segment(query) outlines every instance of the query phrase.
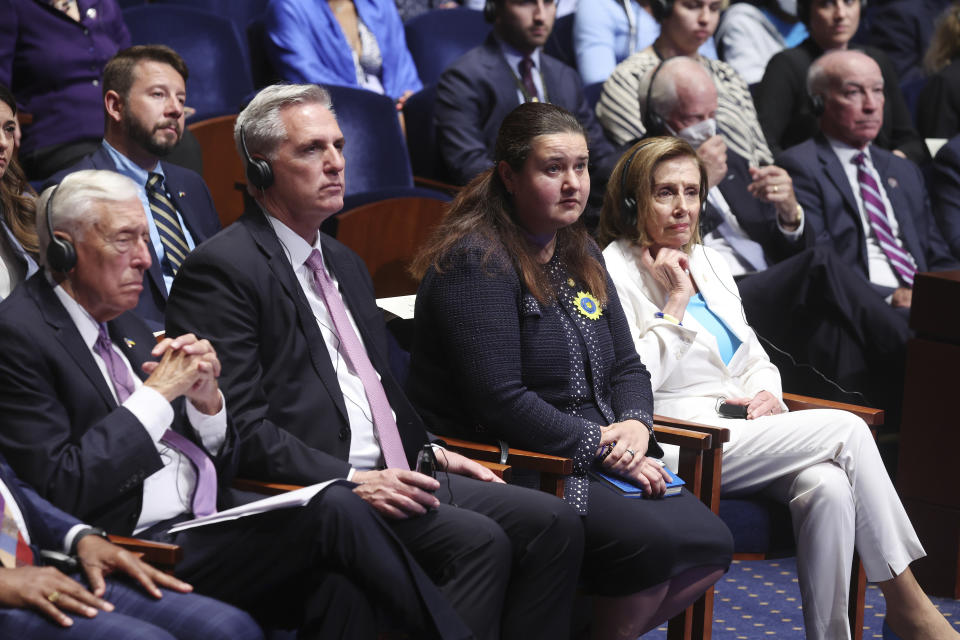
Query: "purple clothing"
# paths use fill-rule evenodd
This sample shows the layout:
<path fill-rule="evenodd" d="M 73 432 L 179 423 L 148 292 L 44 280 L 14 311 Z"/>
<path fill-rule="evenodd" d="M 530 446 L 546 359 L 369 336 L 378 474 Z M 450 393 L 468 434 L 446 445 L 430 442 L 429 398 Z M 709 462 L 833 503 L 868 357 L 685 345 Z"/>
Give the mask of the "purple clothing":
<path fill-rule="evenodd" d="M 0 0 L 0 78 L 0 82 L 12 90 L 22 111 L 33 115 L 33 123 L 22 128 L 23 134 L 21 153 L 28 153 L 39 148 L 90 138 L 101 138 L 103 134 L 103 105 L 100 78 L 104 65 L 116 52 L 130 45 L 130 37 L 115 0 L 77 0 L 81 18 L 79 23 L 40 0 Z"/>

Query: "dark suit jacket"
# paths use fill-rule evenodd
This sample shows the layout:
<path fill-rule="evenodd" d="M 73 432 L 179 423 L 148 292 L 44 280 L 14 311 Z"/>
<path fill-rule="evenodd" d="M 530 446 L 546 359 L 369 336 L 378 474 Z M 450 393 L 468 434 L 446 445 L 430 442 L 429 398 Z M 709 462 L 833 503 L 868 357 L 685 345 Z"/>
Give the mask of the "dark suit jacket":
<path fill-rule="evenodd" d="M 811 226 L 812 242 L 831 245 L 844 264 L 856 265 L 864 277 L 868 277 L 866 238 L 852 187 L 838 158 L 825 138 L 819 137 L 791 148 L 780 156 L 778 164 L 788 171 L 792 177 L 797 197 L 805 212 L 805 224 Z M 914 163 L 871 145 L 869 151 L 898 222 L 905 247 L 915 259 L 919 271 L 934 271 L 960 268 L 960 264 L 951 255 L 935 223 L 921 172 Z"/>
<path fill-rule="evenodd" d="M 42 271 L 21 285 L 0 306 L 0 349 L 5 355 L 0 361 L 0 413 L 3 417 L 3 427 L 0 431 L 0 450 L 21 478 L 58 507 L 90 523 L 120 534 L 131 534 L 142 510 L 142 481 L 164 465 L 153 441 L 131 411 L 117 405 L 103 376 L 65 308 L 58 299 Z M 156 341 L 143 321 L 128 311 L 108 323 L 111 336 L 138 373 Z M 232 445 L 233 435 L 230 429 L 220 455 L 214 458 L 222 487 L 229 486 L 235 464 Z M 200 444 L 186 417 L 182 397 L 173 403 L 175 412 L 174 429 Z M 222 495 L 221 506 L 229 497 Z"/>
<path fill-rule="evenodd" d="M 165 176 L 165 185 L 187 228 L 196 246 L 222 229 L 210 194 L 201 176 L 191 170 L 165 162 L 160 162 Z M 162 268 L 151 243 L 150 250 L 152 265 L 145 275 L 144 288 L 134 312 L 148 323 L 154 330 L 163 328 L 165 307 L 168 294 L 163 278 Z M 76 171 L 93 169 L 116 171 L 115 166 L 106 150 L 101 146 L 98 150 L 71 167 L 50 178 L 45 186 L 58 183 L 67 175 Z"/>
<path fill-rule="evenodd" d="M 173 334 L 189 331 L 210 340 L 216 349 L 223 367 L 220 383 L 241 439 L 241 471 L 246 476 L 307 484 L 346 475 L 350 467 L 348 462 L 351 434 L 344 401 L 335 372 L 315 318 L 274 231 L 260 211 L 248 213 L 191 254 L 180 269 L 168 302 L 167 331 Z M 372 283 L 364 263 L 356 254 L 328 236 L 321 234 L 324 257 L 338 280 L 346 304 L 355 320 L 372 363 L 382 377 L 385 392 L 394 410 L 408 459 L 413 463 L 420 447 L 427 441 L 424 426 L 389 369 L 386 330 L 381 311 L 376 306 Z"/>
<path fill-rule="evenodd" d="M 740 225 L 750 238 L 762 246 L 768 264 L 779 262 L 795 254 L 804 249 L 809 227 L 806 227 L 803 236 L 796 241 L 788 240 L 778 228 L 776 208 L 771 204 L 764 202 L 752 196 L 747 189 L 752 181 L 747 160 L 728 148 L 727 153 L 727 174 L 718 186 L 720 191 Z M 706 205 L 708 210 L 715 210 L 715 206 L 708 201 Z"/>
<path fill-rule="evenodd" d="M 823 52 L 811 37 L 798 46 L 778 52 L 769 61 L 762 80 L 757 86 L 754 99 L 760 123 L 774 156 L 788 148 L 815 136 L 819 129 L 818 119 L 813 112 L 806 88 L 806 76 L 810 66 Z M 885 99 L 882 128 L 875 141 L 876 145 L 885 149 L 899 149 L 916 162 L 921 163 L 927 156 L 923 141 L 914 128 L 911 116 L 900 89 L 896 72 L 888 57 L 881 51 L 873 47 L 865 46 L 857 48 L 875 60 L 881 69 L 885 86 Z"/>
<path fill-rule="evenodd" d="M 444 71 L 438 83 L 435 111 L 437 141 L 451 180 L 459 184 L 464 184 L 481 172 L 493 166 L 494 147 L 498 131 L 503 120 L 518 104 L 516 79 L 503 56 L 497 42 L 491 34 L 482 45 L 469 51 Z M 606 138 L 583 94 L 581 81 L 575 70 L 541 51 L 540 57 L 543 79 L 549 101 L 572 112 L 587 130 L 592 165 L 597 169 L 591 174 L 605 181 L 620 155 Z"/>
<path fill-rule="evenodd" d="M 40 497 L 32 487 L 17 477 L 13 470 L 0 454 L 0 480 L 10 492 L 24 518 L 31 546 L 36 555 L 40 549 L 62 551 L 65 536 L 72 527 L 81 523 L 76 518 L 55 507 L 48 501 Z"/>
<path fill-rule="evenodd" d="M 960 135 L 956 135 L 939 150 L 933 163 L 931 175 L 931 192 L 933 203 L 933 212 L 940 230 L 954 257 L 960 259 Z"/>
<path fill-rule="evenodd" d="M 918 128 L 923 137 L 940 138 L 950 138 L 960 133 L 960 57 L 957 57 L 944 68 L 930 77 L 920 94 L 917 103 L 917 116 Z"/>

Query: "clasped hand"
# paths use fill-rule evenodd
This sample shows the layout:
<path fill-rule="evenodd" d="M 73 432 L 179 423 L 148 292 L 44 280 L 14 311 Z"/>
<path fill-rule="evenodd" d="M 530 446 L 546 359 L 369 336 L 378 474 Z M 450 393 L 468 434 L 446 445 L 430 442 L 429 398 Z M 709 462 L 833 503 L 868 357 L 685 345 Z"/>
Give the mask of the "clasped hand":
<path fill-rule="evenodd" d="M 150 354 L 161 359 L 159 362 L 145 362 L 142 368 L 149 376 L 144 384 L 154 389 L 170 401 L 182 395 L 187 397 L 200 412 L 210 415 L 216 414 L 221 409 L 221 400 L 217 383 L 221 370 L 221 365 L 211 344 L 206 340 L 199 340 L 192 334 L 186 334 L 176 338 L 166 338 L 157 344 Z"/>
<path fill-rule="evenodd" d="M 603 450 L 612 445 L 611 451 L 600 461 L 603 468 L 638 483 L 649 497 L 659 497 L 664 494 L 669 477 L 659 462 L 645 455 L 649 444 L 649 432 L 645 424 L 637 420 L 626 420 L 601 428 L 600 450 L 597 455 L 601 456 Z"/>
<path fill-rule="evenodd" d="M 77 553 L 90 586 L 89 590 L 80 583 L 53 567 L 24 566 L 13 569 L 0 569 L 0 606 L 18 608 L 30 608 L 48 617 L 63 627 L 70 627 L 74 622 L 65 612 L 94 618 L 98 611 L 112 611 L 114 606 L 102 598 L 106 590 L 104 576 L 115 571 L 126 573 L 133 578 L 149 593 L 156 598 L 161 598 L 160 586 L 187 593 L 193 589 L 190 585 L 157 570 L 127 551 L 98 536 L 85 536 L 78 544 Z"/>
<path fill-rule="evenodd" d="M 351 479 L 359 485 L 353 491 L 369 503 L 383 516 L 396 519 L 405 519 L 413 516 L 425 514 L 428 510 L 437 508 L 440 502 L 432 493 L 440 488 L 440 483 L 435 479 L 415 471 L 391 468 L 383 470 L 356 471 Z M 499 483 L 504 482 L 489 469 L 470 459 L 455 452 L 443 449 L 436 456 L 439 467 L 449 473 L 463 475 L 483 481 Z"/>

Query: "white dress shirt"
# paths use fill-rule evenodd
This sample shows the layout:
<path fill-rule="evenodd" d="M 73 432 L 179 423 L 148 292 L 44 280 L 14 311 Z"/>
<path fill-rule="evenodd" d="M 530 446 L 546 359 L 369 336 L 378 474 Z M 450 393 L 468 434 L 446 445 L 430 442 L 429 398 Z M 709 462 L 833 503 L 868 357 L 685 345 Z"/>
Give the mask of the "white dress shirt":
<path fill-rule="evenodd" d="M 293 269 L 299 284 L 317 321 L 343 396 L 351 431 L 351 441 L 349 461 L 354 469 L 372 469 L 382 465 L 382 454 L 375 433 L 372 414 L 363 384 L 358 374 L 348 362 L 340 347 L 340 340 L 334 328 L 333 321 L 322 297 L 315 287 L 312 271 L 304 264 L 314 249 L 322 252 L 319 234 L 312 246 L 278 219 L 265 213 L 278 238 Z M 344 303 L 346 314 L 359 340 L 363 343 L 363 338 L 348 306 Z M 339 292 L 339 283 L 328 267 L 327 272 Z M 351 478 L 354 472 L 352 468 L 347 478 Z"/>
<path fill-rule="evenodd" d="M 523 104 L 526 100 L 524 93 L 519 87 L 522 86 L 522 79 L 520 74 L 519 65 L 525 56 L 521 53 L 503 41 L 497 38 L 501 51 L 512 73 L 518 84 L 516 92 L 518 100 L 518 104 Z M 537 90 L 539 102 L 548 102 L 550 97 L 546 95 L 543 80 L 540 56 L 542 48 L 537 48 L 529 55 L 533 63 L 531 70 L 533 82 Z"/>
<path fill-rule="evenodd" d="M 21 535 L 26 543 L 30 545 L 30 538 L 26 523 L 17 503 L 9 489 L 4 482 L 0 481 L 0 493 L 16 524 Z M 62 553 L 69 553 L 74 538 L 79 531 L 88 528 L 88 525 L 81 523 L 70 528 L 64 538 Z M 2 519 L 2 513 L 0 513 L 0 519 Z"/>
<path fill-rule="evenodd" d="M 858 176 L 858 166 L 853 159 L 862 151 L 841 141 L 826 137 L 843 167 L 857 203 L 860 221 L 866 237 L 869 279 L 872 283 L 897 289 L 901 284 L 888 258 L 878 242 L 863 203 Z M 886 218 L 892 232 L 905 252 L 909 255 L 900 232 L 898 223 L 885 189 L 884 183 L 874 167 L 868 146 L 862 150 L 866 157 L 865 168 L 872 175 L 878 186 L 886 214 Z"/>
<path fill-rule="evenodd" d="M 142 508 L 134 533 L 139 532 L 159 522 L 192 511 L 191 499 L 196 485 L 197 474 L 192 462 L 183 454 L 159 440 L 173 423 L 174 413 L 172 406 L 159 392 L 142 384 L 124 354 L 113 344 L 113 350 L 122 360 L 134 382 L 135 391 L 121 404 L 136 417 L 153 440 L 165 466 L 144 480 Z M 117 399 L 116 392 L 105 362 L 94 349 L 99 333 L 99 326 L 96 320 L 59 285 L 53 289 L 76 326 L 113 395 Z M 221 410 L 212 416 L 201 413 L 187 400 L 186 405 L 187 416 L 207 452 L 218 452 L 225 441 L 226 433 L 226 407 L 221 395 Z"/>

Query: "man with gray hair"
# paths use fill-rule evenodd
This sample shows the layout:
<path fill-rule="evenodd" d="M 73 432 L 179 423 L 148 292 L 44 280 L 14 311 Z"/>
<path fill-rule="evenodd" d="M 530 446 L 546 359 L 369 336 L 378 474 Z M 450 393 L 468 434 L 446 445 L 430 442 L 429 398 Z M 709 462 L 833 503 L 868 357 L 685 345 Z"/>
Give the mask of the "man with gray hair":
<path fill-rule="evenodd" d="M 703 243 L 721 253 L 735 279 L 751 326 L 765 339 L 790 391 L 840 400 L 864 402 L 895 410 L 890 399 L 899 397 L 908 327 L 905 320 L 864 287 L 859 275 L 835 255 L 829 245 L 817 245 L 794 192 L 792 180 L 785 170 L 776 166 L 753 167 L 714 133 L 717 94 L 710 76 L 698 62 L 685 56 L 666 60 L 646 78 L 650 103 L 647 109 L 652 128 L 684 139 L 693 145 L 707 169 L 710 190 L 699 220 Z M 841 386 L 842 391 L 811 372 L 807 364 Z M 842 390 L 859 392 L 862 396 L 844 394 Z"/>
<path fill-rule="evenodd" d="M 44 192 L 38 203 L 38 232 L 44 270 L 29 279 L 0 305 L 0 416 L 0 451 L 25 481 L 58 507 L 108 531 L 178 544 L 185 551 L 174 572 L 194 584 L 198 591 L 244 608 L 274 624 L 298 627 L 303 637 L 377 638 L 379 614 L 387 614 L 401 629 L 431 637 L 465 638 L 467 630 L 374 510 L 344 486 L 329 486 L 304 507 L 279 510 L 222 523 L 170 533 L 175 524 L 233 506 L 238 497 L 229 490 L 237 468 L 237 435 L 218 385 L 222 365 L 210 343 L 188 334 L 156 340 L 142 320 L 133 314 L 150 262 L 148 225 L 134 181 L 110 171 L 78 171 Z"/>
<path fill-rule="evenodd" d="M 799 201 L 804 209 L 816 243 L 831 246 L 845 264 L 853 265 L 861 279 L 880 297 L 907 316 L 911 305 L 914 276 L 919 271 L 937 271 L 960 268 L 943 239 L 932 214 L 922 174 L 916 165 L 872 144 L 883 124 L 884 80 L 879 66 L 869 55 L 856 51 L 839 50 L 824 54 L 811 65 L 807 78 L 808 91 L 819 120 L 819 135 L 789 149 L 778 159 L 793 178 Z"/>
<path fill-rule="evenodd" d="M 315 85 L 275 85 L 262 90 L 238 117 L 234 137 L 247 165 L 248 190 L 259 206 L 193 252 L 180 270 L 166 310 L 168 332 L 192 331 L 211 340 L 224 362 L 223 388 L 241 437 L 240 471 L 248 477 L 306 484 L 342 477 L 357 483 L 354 491 L 376 509 L 438 585 L 478 638 L 566 637 L 583 546 L 583 529 L 575 512 L 555 496 L 501 483 L 489 469 L 453 452 L 429 445 L 426 429 L 390 370 L 386 329 L 365 264 L 355 253 L 320 231 L 321 223 L 343 207 L 345 142 L 325 91 Z M 436 478 L 415 470 L 419 455 L 436 459 Z"/>

